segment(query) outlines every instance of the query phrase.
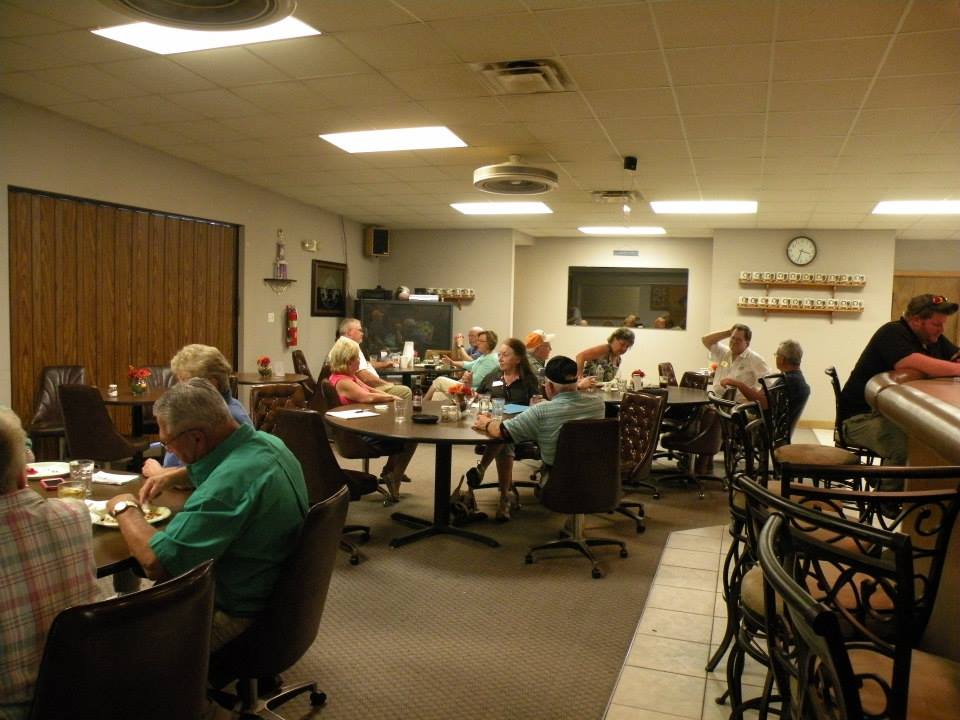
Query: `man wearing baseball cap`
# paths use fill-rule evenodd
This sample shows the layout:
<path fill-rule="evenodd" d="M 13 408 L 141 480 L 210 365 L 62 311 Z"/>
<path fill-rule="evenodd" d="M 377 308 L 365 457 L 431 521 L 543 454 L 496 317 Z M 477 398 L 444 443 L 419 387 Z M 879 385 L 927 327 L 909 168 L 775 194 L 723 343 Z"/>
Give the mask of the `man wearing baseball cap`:
<path fill-rule="evenodd" d="M 533 370 L 540 376 L 545 369 L 545 365 L 552 350 L 551 342 L 555 335 L 547 333 L 540 329 L 537 329 L 530 332 L 526 337 L 524 341 L 527 351 L 527 358 Z"/>
<path fill-rule="evenodd" d="M 544 466 L 541 475 L 541 484 L 545 483 L 556 456 L 558 439 L 561 426 L 570 420 L 604 418 L 604 402 L 600 393 L 580 393 L 577 388 L 577 366 L 575 361 L 565 356 L 556 356 L 547 362 L 545 368 L 545 393 L 550 402 L 540 402 L 518 415 L 503 421 L 494 420 L 487 414 L 479 414 L 473 428 L 493 438 L 501 438 L 509 442 L 535 441 L 538 445 Z"/>
<path fill-rule="evenodd" d="M 865 385 L 876 374 L 893 370 L 911 369 L 919 371 L 930 377 L 960 376 L 960 364 L 958 360 L 958 347 L 943 336 L 944 323 L 947 317 L 957 312 L 958 304 L 941 295 L 924 294 L 912 298 L 900 319 L 886 323 L 877 330 L 862 353 L 841 393 L 838 414 L 848 441 L 852 444 L 870 449 L 883 459 L 885 464 L 904 465 L 907 460 L 907 441 L 905 433 L 898 426 L 870 408 L 865 399 Z"/>

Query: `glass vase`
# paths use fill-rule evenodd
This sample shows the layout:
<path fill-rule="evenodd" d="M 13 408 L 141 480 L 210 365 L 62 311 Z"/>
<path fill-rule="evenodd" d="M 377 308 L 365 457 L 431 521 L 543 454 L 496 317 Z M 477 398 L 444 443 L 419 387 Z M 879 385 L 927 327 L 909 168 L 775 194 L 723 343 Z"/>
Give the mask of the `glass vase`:
<path fill-rule="evenodd" d="M 146 380 L 141 378 L 136 378 L 130 380 L 130 390 L 133 395 L 140 395 L 146 393 L 148 389 L 148 386 Z"/>

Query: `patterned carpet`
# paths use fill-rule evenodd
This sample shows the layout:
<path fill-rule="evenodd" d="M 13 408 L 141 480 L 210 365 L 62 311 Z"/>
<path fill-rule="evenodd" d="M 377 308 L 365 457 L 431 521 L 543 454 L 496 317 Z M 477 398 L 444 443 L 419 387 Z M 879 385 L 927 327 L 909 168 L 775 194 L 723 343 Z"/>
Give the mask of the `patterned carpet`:
<path fill-rule="evenodd" d="M 348 522 L 371 524 L 373 534 L 359 566 L 350 566 L 345 553 L 339 555 L 319 636 L 310 652 L 284 676 L 291 681 L 314 677 L 330 699 L 314 716 L 325 720 L 407 718 L 422 720 L 521 718 L 590 720 L 602 717 L 640 616 L 666 537 L 675 530 L 724 524 L 727 516 L 726 497 L 714 483 L 703 501 L 692 490 L 668 488 L 660 500 L 647 499 L 647 533 L 637 536 L 632 523 L 621 516 L 589 516 L 588 534 L 611 536 L 628 542 L 630 557 L 621 560 L 615 550 L 601 550 L 607 577 L 592 580 L 589 562 L 577 555 L 545 558 L 527 566 L 523 560 L 528 546 L 555 538 L 564 518 L 539 507 L 528 490 L 523 492 L 524 506 L 510 523 L 480 522 L 471 528 L 498 539 L 502 547 L 494 549 L 458 538 L 437 537 L 392 550 L 388 540 L 406 531 L 373 496 L 352 504 Z M 415 482 L 403 485 L 400 511 L 429 516 L 432 506 L 433 447 L 421 445 L 408 472 Z M 289 719 L 311 716 L 308 702 L 302 698 L 283 707 L 282 714 Z M 457 475 L 476 460 L 470 449 L 454 448 L 454 467 Z M 496 490 L 479 491 L 480 508 L 494 515 Z M 518 465 L 515 477 L 524 477 L 527 467 Z M 344 462 L 344 467 L 359 467 L 359 463 Z"/>

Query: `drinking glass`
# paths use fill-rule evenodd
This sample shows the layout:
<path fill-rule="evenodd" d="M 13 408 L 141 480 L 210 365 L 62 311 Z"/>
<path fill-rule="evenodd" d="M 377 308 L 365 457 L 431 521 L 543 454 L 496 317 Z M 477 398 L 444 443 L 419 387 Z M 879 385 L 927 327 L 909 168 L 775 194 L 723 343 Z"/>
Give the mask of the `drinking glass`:
<path fill-rule="evenodd" d="M 92 479 L 94 472 L 94 461 L 89 459 L 76 459 L 69 462 L 70 479 L 80 483 L 84 490 L 85 497 L 92 496 Z"/>
<path fill-rule="evenodd" d="M 492 410 L 491 414 L 494 419 L 502 419 L 504 412 L 505 403 L 505 399 L 500 397 L 492 399 Z"/>
<path fill-rule="evenodd" d="M 60 483 L 57 487 L 57 495 L 59 499 L 81 501 L 85 499 L 86 493 L 83 482 L 78 480 L 67 480 Z"/>
<path fill-rule="evenodd" d="M 406 401 L 399 399 L 394 402 L 394 416 L 395 422 L 399 423 L 406 422 L 408 415 L 408 411 Z"/>
<path fill-rule="evenodd" d="M 491 398 L 489 394 L 484 393 L 478 395 L 478 413 L 489 413 L 491 410 Z"/>

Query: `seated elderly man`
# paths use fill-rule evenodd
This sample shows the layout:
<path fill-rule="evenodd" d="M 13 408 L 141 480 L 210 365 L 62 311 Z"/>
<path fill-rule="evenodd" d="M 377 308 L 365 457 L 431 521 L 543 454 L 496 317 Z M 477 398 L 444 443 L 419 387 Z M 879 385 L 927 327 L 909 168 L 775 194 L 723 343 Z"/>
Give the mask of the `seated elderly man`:
<path fill-rule="evenodd" d="M 560 428 L 564 423 L 574 420 L 604 417 L 605 407 L 600 393 L 580 393 L 577 388 L 577 363 L 566 356 L 556 356 L 547 363 L 545 369 L 545 393 L 550 402 L 542 402 L 532 406 L 521 414 L 503 421 L 495 420 L 485 413 L 478 416 L 473 428 L 491 437 L 513 442 L 533 441 L 538 444 L 543 464 L 540 483 L 545 485 L 556 456 Z"/>
<path fill-rule="evenodd" d="M 27 717 L 48 630 L 57 614 L 68 607 L 98 600 L 89 512 L 83 503 L 48 501 L 28 487 L 25 463 L 25 434 L 17 416 L 10 409 L 0 409 L 0 607 L 0 718 L 15 720 Z"/>
<path fill-rule="evenodd" d="M 306 486 L 299 462 L 279 438 L 239 423 L 231 416 L 219 390 L 206 380 L 194 377 L 171 388 L 154 405 L 162 442 L 185 463 L 194 490 L 186 496 L 182 508 L 162 530 L 147 523 L 137 499 L 128 493 L 114 497 L 107 505 L 134 557 L 152 579 L 163 579 L 181 574 L 208 559 L 215 560 L 215 611 L 210 645 L 213 651 L 242 632 L 266 606 L 284 561 L 294 548 L 308 506 Z"/>
<path fill-rule="evenodd" d="M 545 369 L 545 364 L 549 358 L 552 348 L 551 342 L 554 338 L 556 334 L 545 333 L 542 329 L 537 329 L 530 332 L 526 337 L 524 342 L 527 350 L 527 358 L 534 372 L 540 377 L 542 377 Z"/>
<path fill-rule="evenodd" d="M 406 386 L 392 383 L 382 379 L 373 363 L 366 358 L 361 350 L 359 357 L 359 368 L 356 374 L 366 385 L 376 390 L 404 399 L 409 399 L 412 395 L 412 391 Z M 349 338 L 359 345 L 363 344 L 365 332 L 361 322 L 355 318 L 347 318 L 339 325 L 339 336 Z M 377 364 L 381 367 L 391 367 L 393 363 L 384 360 L 385 364 Z"/>
<path fill-rule="evenodd" d="M 232 417 L 238 422 L 252 427 L 253 423 L 243 405 L 231 395 L 229 380 L 232 368 L 224 355 L 215 347 L 202 344 L 188 344 L 179 350 L 170 361 L 171 370 L 179 382 L 198 377 L 208 380 L 220 393 L 226 403 Z M 166 450 L 161 463 L 153 459 L 146 460 L 141 471 L 142 476 L 151 480 L 143 486 L 149 489 L 150 496 L 156 495 L 165 488 L 188 483 L 188 477 L 182 462 L 175 454 Z M 150 498 L 141 493 L 141 500 L 145 501 Z"/>
<path fill-rule="evenodd" d="M 727 378 L 731 378 L 745 385 L 759 390 L 758 379 L 770 373 L 770 369 L 766 361 L 757 353 L 749 347 L 752 339 L 752 331 L 747 325 L 737 323 L 729 330 L 722 330 L 705 335 L 701 339 L 702 343 L 710 352 L 711 359 L 718 364 L 714 377 L 713 392 L 719 395 L 723 393 L 722 381 Z M 737 402 L 745 402 L 746 398 L 742 392 L 738 390 L 736 396 Z"/>
<path fill-rule="evenodd" d="M 478 346 L 478 339 L 479 333 L 483 332 L 483 327 L 475 326 L 470 328 L 466 339 L 467 345 L 464 342 L 464 337 L 462 333 L 458 333 L 454 338 L 455 344 L 453 355 L 459 360 L 467 361 L 476 359 L 484 354 Z"/>
<path fill-rule="evenodd" d="M 791 340 L 784 340 L 778 347 L 775 357 L 776 367 L 783 375 L 789 412 L 791 432 L 796 425 L 810 395 L 810 388 L 806 381 L 800 368 L 803 352 L 798 342 Z M 722 387 L 735 387 L 747 400 L 756 402 L 763 408 L 767 408 L 767 398 L 762 389 L 745 383 L 733 377 L 726 377 L 719 382 Z"/>

